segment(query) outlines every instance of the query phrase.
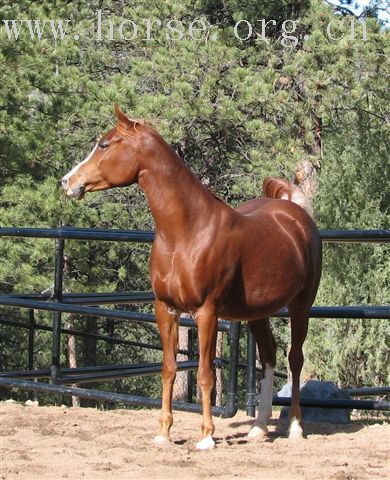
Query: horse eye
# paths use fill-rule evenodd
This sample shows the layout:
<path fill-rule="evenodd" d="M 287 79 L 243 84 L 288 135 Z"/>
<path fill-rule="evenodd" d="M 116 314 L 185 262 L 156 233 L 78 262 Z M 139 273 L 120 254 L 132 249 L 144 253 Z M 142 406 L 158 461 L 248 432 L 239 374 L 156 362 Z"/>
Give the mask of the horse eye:
<path fill-rule="evenodd" d="M 110 145 L 108 141 L 106 140 L 101 140 L 103 141 L 99 142 L 98 147 L 103 150 L 106 150 L 109 146 Z"/>

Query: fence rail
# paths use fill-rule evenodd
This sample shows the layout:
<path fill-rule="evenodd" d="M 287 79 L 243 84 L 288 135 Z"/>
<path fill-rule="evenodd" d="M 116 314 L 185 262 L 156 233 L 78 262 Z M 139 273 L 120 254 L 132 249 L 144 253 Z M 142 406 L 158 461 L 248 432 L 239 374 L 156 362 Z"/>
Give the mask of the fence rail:
<path fill-rule="evenodd" d="M 120 230 L 110 229 L 101 229 L 79 228 L 64 226 L 56 228 L 37 228 L 15 227 L 0 227 L 0 236 L 23 237 L 41 238 L 62 239 L 85 240 L 119 241 L 123 241 L 139 243 L 153 243 L 155 236 L 153 231 Z M 390 230 L 379 229 L 377 230 L 322 230 L 320 233 L 321 238 L 324 242 L 347 243 L 390 243 Z"/>
<path fill-rule="evenodd" d="M 53 294 L 0 294 L 0 305 L 29 309 L 30 313 L 29 322 L 18 322 L 0 318 L 0 323 L 28 329 L 29 333 L 29 371 L 0 372 L 0 387 L 17 388 L 24 390 L 49 392 L 100 400 L 115 401 L 130 405 L 141 405 L 154 408 L 162 403 L 159 399 L 65 386 L 59 383 L 82 383 L 91 381 L 121 378 L 134 375 L 149 375 L 161 372 L 161 364 L 148 364 L 128 366 L 101 366 L 75 369 L 71 371 L 60 367 L 60 339 L 62 334 L 89 336 L 101 340 L 131 346 L 161 350 L 160 346 L 128 341 L 107 336 L 87 333 L 61 328 L 61 313 L 81 314 L 87 316 L 111 318 L 137 322 L 155 323 L 155 315 L 125 310 L 103 308 L 99 305 L 119 305 L 149 303 L 155 299 L 152 292 L 108 293 L 63 293 L 63 261 L 65 240 L 102 241 L 113 241 L 143 243 L 153 243 L 155 232 L 147 231 L 93 229 L 68 227 L 50 228 L 31 228 L 1 227 L 0 237 L 15 237 L 55 239 L 55 261 L 54 290 Z M 216 361 L 217 366 L 228 365 L 228 389 L 225 406 L 213 408 L 213 414 L 229 417 L 234 415 L 237 409 L 237 391 L 238 369 L 243 366 L 239 359 L 240 324 L 223 321 L 219 321 L 219 330 L 228 333 L 230 337 L 229 360 L 221 359 Z M 325 306 L 312 308 L 310 314 L 311 318 L 390 319 L 390 306 Z M 390 230 L 326 230 L 320 232 L 323 243 L 377 243 L 384 244 L 390 242 Z M 51 368 L 38 371 L 32 369 L 33 360 L 32 354 L 35 329 L 52 331 L 52 353 Z M 256 369 L 255 365 L 256 349 L 254 339 L 248 334 L 247 357 L 247 413 L 253 416 L 257 400 L 255 389 L 255 381 Z M 348 405 L 344 399 L 341 403 L 330 402 L 327 406 L 331 408 L 356 408 L 389 409 L 389 403 L 382 402 L 350 400 Z M 34 317 L 34 310 L 42 310 L 51 311 L 53 315 L 52 327 L 36 324 Z M 190 361 L 179 364 L 180 369 L 185 370 L 196 368 L 197 362 L 194 358 L 193 351 L 180 351 L 188 356 Z M 173 408 L 190 411 L 200 411 L 200 406 L 196 404 L 175 402 Z M 194 329 L 196 323 L 190 318 L 180 318 L 180 325 Z M 325 407 L 327 403 L 302 399 L 301 405 Z M 28 381 L 27 378 L 45 378 L 50 376 L 52 384 Z M 274 398 L 274 405 L 289 405 L 289 399 Z M 279 317 L 289 317 L 288 313 L 286 308 L 272 316 Z"/>

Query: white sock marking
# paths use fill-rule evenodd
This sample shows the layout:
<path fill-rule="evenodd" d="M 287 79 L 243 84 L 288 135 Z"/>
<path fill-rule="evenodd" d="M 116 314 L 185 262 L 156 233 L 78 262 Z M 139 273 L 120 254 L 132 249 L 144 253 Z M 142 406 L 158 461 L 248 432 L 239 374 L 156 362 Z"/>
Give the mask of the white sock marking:
<path fill-rule="evenodd" d="M 249 438 L 254 438 L 268 433 L 267 424 L 268 421 L 272 415 L 272 407 L 273 387 L 274 369 L 267 364 L 266 365 L 263 379 L 261 381 L 260 400 L 259 398 L 258 414 L 257 418 L 253 425 L 253 426 L 248 435 Z"/>
<path fill-rule="evenodd" d="M 204 438 L 200 441 L 196 443 L 196 448 L 199 450 L 206 450 L 215 448 L 215 442 L 210 434 L 209 436 L 208 436 Z"/>
<path fill-rule="evenodd" d="M 289 436 L 288 434 L 289 439 L 296 439 L 303 438 L 303 431 L 299 421 L 295 418 L 293 418 L 290 423 L 289 432 Z"/>

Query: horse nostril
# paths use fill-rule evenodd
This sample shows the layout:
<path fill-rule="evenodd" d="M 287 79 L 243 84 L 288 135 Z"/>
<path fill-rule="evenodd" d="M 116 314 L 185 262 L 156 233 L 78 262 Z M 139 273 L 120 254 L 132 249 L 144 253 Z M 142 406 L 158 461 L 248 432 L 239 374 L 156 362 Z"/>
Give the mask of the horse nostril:
<path fill-rule="evenodd" d="M 63 177 L 61 180 L 61 186 L 65 189 L 67 187 L 68 181 L 66 177 Z"/>

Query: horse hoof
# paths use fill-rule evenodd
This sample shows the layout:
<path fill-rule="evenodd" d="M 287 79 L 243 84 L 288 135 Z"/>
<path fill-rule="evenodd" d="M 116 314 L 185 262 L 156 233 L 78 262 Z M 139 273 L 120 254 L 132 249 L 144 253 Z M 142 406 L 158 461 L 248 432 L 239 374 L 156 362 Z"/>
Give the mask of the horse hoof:
<path fill-rule="evenodd" d="M 247 436 L 248 439 L 253 439 L 265 437 L 268 435 L 268 429 L 265 425 L 263 426 L 254 425 L 248 433 Z"/>
<path fill-rule="evenodd" d="M 170 444 L 170 439 L 161 435 L 156 435 L 158 436 L 154 437 L 153 442 L 156 446 L 157 445 L 161 446 Z"/>
<path fill-rule="evenodd" d="M 209 435 L 197 443 L 196 444 L 196 449 L 201 450 L 207 450 L 215 448 L 215 442 L 211 436 L 212 435 Z"/>

